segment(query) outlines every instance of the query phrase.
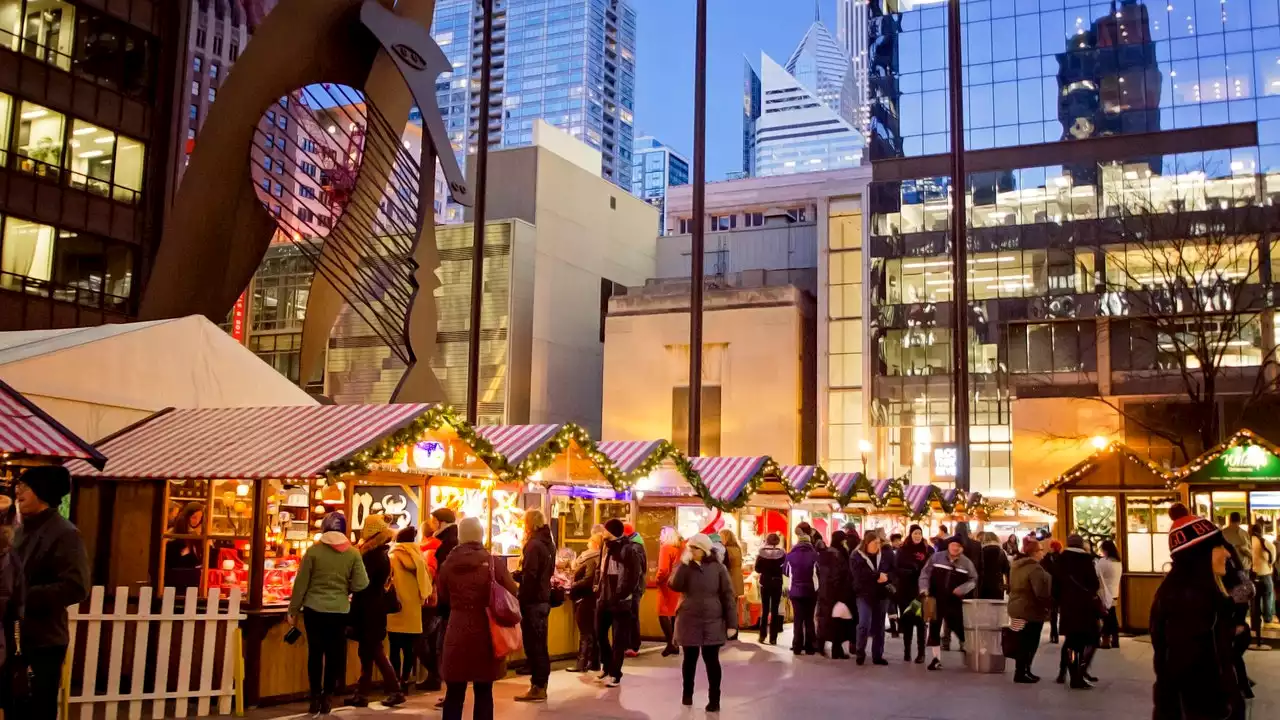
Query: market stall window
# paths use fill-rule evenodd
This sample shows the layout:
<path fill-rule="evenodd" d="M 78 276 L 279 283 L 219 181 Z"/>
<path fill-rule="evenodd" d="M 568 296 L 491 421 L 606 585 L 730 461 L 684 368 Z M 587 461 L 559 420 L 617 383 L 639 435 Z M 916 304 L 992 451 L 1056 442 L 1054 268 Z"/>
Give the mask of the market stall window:
<path fill-rule="evenodd" d="M 1125 561 L 1129 572 L 1166 572 L 1171 559 L 1168 549 L 1168 535 L 1171 528 L 1171 522 L 1168 516 L 1168 509 L 1176 499 L 1172 497 L 1154 497 L 1126 496 L 1126 511 L 1127 525 Z"/>
<path fill-rule="evenodd" d="M 777 533 L 780 539 L 780 547 L 789 547 L 791 542 L 791 531 L 788 527 L 786 512 L 780 510 L 748 508 L 740 512 L 740 541 L 743 547 L 744 565 L 754 565 L 755 557 L 762 547 L 768 534 Z"/>
<path fill-rule="evenodd" d="M 303 555 L 319 536 L 325 515 L 345 508 L 344 483 L 327 483 L 322 486 L 317 482 L 268 480 L 266 503 L 263 603 L 267 605 L 287 603 L 291 597 L 293 583 Z"/>
<path fill-rule="evenodd" d="M 354 489 L 352 497 L 351 529 L 353 533 L 362 529 L 367 518 L 371 515 L 385 515 L 392 529 L 397 531 L 410 526 L 416 527 L 419 522 L 419 509 L 421 502 L 421 489 L 416 486 L 393 484 L 357 484 Z"/>
<path fill-rule="evenodd" d="M 659 563 L 661 544 L 661 534 L 664 527 L 677 527 L 677 507 L 649 506 L 642 506 L 637 509 L 635 528 L 644 541 L 647 563 L 647 580 L 651 583 L 656 582 L 656 576 Z"/>
<path fill-rule="evenodd" d="M 1117 501 L 1115 496 L 1096 496 L 1078 495 L 1072 497 L 1072 533 L 1080 535 L 1095 547 L 1103 540 L 1108 539 L 1115 541 L 1116 537 L 1117 513 Z"/>
<path fill-rule="evenodd" d="M 466 517 L 478 517 L 487 527 L 485 542 L 491 545 L 491 553 L 508 556 L 520 554 L 523 543 L 523 528 L 524 510 L 520 506 L 521 495 L 517 491 L 479 487 L 465 487 L 449 485 L 432 485 L 429 492 L 430 508 L 446 507 L 452 509 L 459 520 Z"/>
<path fill-rule="evenodd" d="M 250 481 L 228 480 L 183 480 L 168 482 L 166 505 L 167 509 L 162 576 L 164 585 L 179 588 L 198 587 L 202 594 L 211 587 L 229 592 L 233 586 L 248 594 L 248 567 L 253 521 L 253 487 Z"/>

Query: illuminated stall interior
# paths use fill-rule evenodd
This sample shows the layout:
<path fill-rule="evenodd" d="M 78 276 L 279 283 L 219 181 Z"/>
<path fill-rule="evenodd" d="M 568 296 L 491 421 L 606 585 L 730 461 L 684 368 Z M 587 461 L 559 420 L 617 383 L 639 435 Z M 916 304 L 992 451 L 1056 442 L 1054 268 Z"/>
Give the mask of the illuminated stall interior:
<path fill-rule="evenodd" d="M 602 441 L 597 446 L 616 470 L 619 485 L 631 488 L 636 505 L 634 526 L 644 542 L 647 561 L 647 579 L 650 585 L 655 584 L 661 543 L 661 534 L 664 527 L 674 527 L 683 539 L 701 531 L 713 512 L 704 505 L 690 479 L 692 471 L 688 460 L 667 440 L 646 441 Z"/>
<path fill-rule="evenodd" d="M 72 432 L 8 384 L 0 380 L 0 487 L 5 495 L 13 496 L 13 483 L 25 469 L 32 466 L 58 464 L 68 460 L 82 460 L 101 470 L 107 460 L 101 452 Z M 67 515 L 67 508 L 62 508 L 63 514 Z"/>
<path fill-rule="evenodd" d="M 1070 534 L 1079 534 L 1095 546 L 1108 539 L 1116 543 L 1121 555 L 1123 568 L 1120 608 L 1121 627 L 1133 630 L 1147 630 L 1151 601 L 1169 565 L 1168 536 L 1170 525 L 1167 512 L 1170 505 L 1180 499 L 1180 494 L 1169 487 L 1170 477 L 1156 464 L 1119 442 L 1111 442 L 1061 474 L 1039 486 L 1034 494 L 1039 498 L 1055 493 L 1058 523 L 1054 526 L 1054 536 L 1062 541 Z"/>
<path fill-rule="evenodd" d="M 1171 474 L 1171 484 L 1185 486 L 1194 514 L 1211 520 L 1219 526 L 1226 526 L 1231 512 L 1238 512 L 1245 525 L 1259 524 L 1265 537 L 1275 541 L 1280 513 L 1280 447 L 1248 430 L 1241 430 L 1224 443 L 1203 454 Z"/>

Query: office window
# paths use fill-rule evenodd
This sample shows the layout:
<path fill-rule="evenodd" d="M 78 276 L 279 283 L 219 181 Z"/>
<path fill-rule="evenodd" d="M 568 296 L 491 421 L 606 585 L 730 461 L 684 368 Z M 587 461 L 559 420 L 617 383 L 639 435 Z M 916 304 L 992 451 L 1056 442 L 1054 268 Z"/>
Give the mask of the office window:
<path fill-rule="evenodd" d="M 79 188 L 104 197 L 109 195 L 114 162 L 116 137 L 114 133 L 80 120 L 73 120 L 69 151 L 67 155 L 67 168 L 70 173 L 70 185 Z"/>
<path fill-rule="evenodd" d="M 238 41 L 234 40 L 230 43 L 229 56 L 230 62 L 234 62 L 238 59 L 240 52 L 240 47 Z"/>
<path fill-rule="evenodd" d="M 113 180 L 115 186 L 114 195 L 116 200 L 126 202 L 138 202 L 142 188 L 146 156 L 144 143 L 124 136 L 117 136 Z"/>
<path fill-rule="evenodd" d="M 272 166 L 272 158 L 269 156 L 264 156 L 262 160 L 262 165 L 264 170 L 270 171 Z"/>
<path fill-rule="evenodd" d="M 307 175 L 314 178 L 317 174 L 317 167 L 313 163 L 303 162 L 300 165 L 302 172 Z"/>
<path fill-rule="evenodd" d="M 7 163 L 7 155 L 9 148 L 10 131 L 12 118 L 13 102 L 13 98 L 6 94 L 0 92 L 0 165 Z"/>
<path fill-rule="evenodd" d="M 188 128 L 187 133 L 187 140 L 194 140 L 196 136 L 196 130 L 193 128 Z"/>
<path fill-rule="evenodd" d="M 25 101 L 21 104 L 16 152 L 20 156 L 19 170 L 43 177 L 58 178 L 62 156 L 64 140 L 65 119 L 62 114 L 29 102 Z"/>
<path fill-rule="evenodd" d="M 749 228 L 754 227 L 762 227 L 764 224 L 764 217 L 762 212 L 744 213 L 744 226 Z"/>
<path fill-rule="evenodd" d="M 199 56 L 194 56 L 192 63 L 193 73 L 198 74 L 202 71 L 202 58 Z"/>
<path fill-rule="evenodd" d="M 268 150 L 272 148 L 275 140 L 274 135 L 266 134 L 264 137 L 263 147 Z"/>
<path fill-rule="evenodd" d="M 265 177 L 259 182 L 265 192 L 270 192 L 271 188 L 271 181 L 269 177 Z"/>
<path fill-rule="evenodd" d="M 276 116 L 275 112 L 272 110 L 268 110 L 266 113 L 266 119 L 268 124 L 274 124 Z"/>
<path fill-rule="evenodd" d="M 299 184 L 298 188 L 299 190 L 299 196 L 306 199 L 313 199 L 317 196 L 314 188 L 308 185 L 303 184 Z"/>
<path fill-rule="evenodd" d="M 286 149 L 286 138 L 282 136 L 283 137 L 276 138 L 275 143 L 276 148 L 282 151 Z"/>
<path fill-rule="evenodd" d="M 23 286 L 22 278 L 30 278 L 47 281 L 51 279 L 53 248 L 56 232 L 52 226 L 13 218 L 6 218 L 3 241 L 0 245 L 0 269 L 4 273 L 0 280 L 0 287 L 21 290 Z"/>
<path fill-rule="evenodd" d="M 208 90 L 208 100 L 211 104 L 216 101 L 216 89 L 211 86 Z"/>
<path fill-rule="evenodd" d="M 300 206 L 297 211 L 297 216 L 300 221 L 308 224 L 314 221 L 315 217 L 314 213 L 308 208 L 304 206 Z"/>
<path fill-rule="evenodd" d="M 283 174 L 285 166 L 283 160 L 275 159 L 273 166 L 273 172 L 276 174 Z"/>
<path fill-rule="evenodd" d="M 283 187 L 279 182 L 273 184 L 272 194 L 277 198 L 282 197 L 283 193 Z"/>
<path fill-rule="evenodd" d="M 76 10 L 74 5 L 63 0 L 44 0 L 40 2 L 27 2 L 25 10 L 25 16 L 23 20 L 23 53 L 65 70 L 70 70 L 70 61 L 73 48 Z"/>
<path fill-rule="evenodd" d="M 192 103 L 189 107 L 188 117 L 191 122 L 194 122 L 198 120 L 198 112 L 199 114 L 198 106 Z"/>
<path fill-rule="evenodd" d="M 196 44 L 197 48 L 203 49 L 206 47 L 207 39 L 207 32 L 205 28 L 198 28 L 196 32 Z"/>
<path fill-rule="evenodd" d="M 210 64 L 210 78 L 215 80 L 219 78 L 220 67 L 218 63 L 215 62 Z"/>
<path fill-rule="evenodd" d="M 287 129 L 288 124 L 288 120 L 287 116 L 282 113 L 276 120 L 276 125 L 278 129 L 283 130 Z"/>
<path fill-rule="evenodd" d="M 316 152 L 316 146 L 313 140 L 307 138 L 303 138 L 300 144 L 303 151 L 310 154 Z"/>
<path fill-rule="evenodd" d="M 215 35 L 213 43 L 213 49 L 212 51 L 214 55 L 221 55 L 223 46 L 223 39 L 221 35 Z"/>
<path fill-rule="evenodd" d="M 200 84 L 198 80 L 191 80 L 191 96 L 198 96 L 200 93 Z"/>
<path fill-rule="evenodd" d="M 708 230 L 713 231 L 727 231 L 737 228 L 737 215 L 720 216 L 712 215 L 710 219 Z"/>

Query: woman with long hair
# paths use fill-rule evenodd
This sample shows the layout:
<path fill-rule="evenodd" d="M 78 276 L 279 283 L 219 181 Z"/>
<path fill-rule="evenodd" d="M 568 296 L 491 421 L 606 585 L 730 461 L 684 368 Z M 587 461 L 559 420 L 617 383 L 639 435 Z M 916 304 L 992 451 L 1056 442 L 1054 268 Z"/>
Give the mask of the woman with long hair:
<path fill-rule="evenodd" d="M 864 665 L 868 640 L 871 641 L 873 665 L 887 665 L 884 654 L 885 620 L 889 596 L 890 580 L 893 569 L 881 551 L 882 539 L 878 532 L 867 532 L 850 560 L 857 607 L 856 657 L 857 665 Z"/>
<path fill-rule="evenodd" d="M 817 568 L 818 572 L 818 598 L 816 610 L 817 635 L 820 645 L 831 642 L 831 659 L 848 659 L 844 646 L 853 640 L 850 630 L 853 610 L 856 606 L 845 533 L 836 530 L 831 536 L 831 544 L 820 552 Z M 837 605 L 843 605 L 851 617 L 838 617 L 836 611 Z"/>
<path fill-rule="evenodd" d="M 1245 699 L 1232 657 L 1235 631 L 1234 602 L 1224 584 L 1230 555 L 1228 544 L 1218 528 L 1210 521 L 1189 515 L 1174 521 L 1169 537 L 1172 568 L 1157 590 L 1151 610 L 1150 627 L 1155 672 L 1153 720 L 1185 720 L 1191 718 L 1220 718 L 1226 720 L 1243 720 L 1246 712 Z"/>
<path fill-rule="evenodd" d="M 401 610 L 388 615 L 387 622 L 391 664 L 400 681 L 402 694 L 409 692 L 409 684 L 414 675 L 416 658 L 415 648 L 423 631 L 423 619 L 422 608 L 435 591 L 423 556 L 416 544 L 417 530 L 413 525 L 397 531 L 395 543 L 389 554 L 392 570 L 392 581 Z"/>
<path fill-rule="evenodd" d="M 745 585 L 743 571 L 743 551 L 736 534 L 730 529 L 726 527 L 719 530 L 719 536 L 725 552 L 724 561 L 736 599 L 736 612 L 739 618 L 741 617 L 743 599 L 745 595 Z M 737 626 L 735 625 L 732 639 L 736 639 Z"/>
<path fill-rule="evenodd" d="M 1253 561 L 1252 569 L 1257 587 L 1257 597 L 1256 602 L 1261 620 L 1268 624 L 1272 623 L 1276 614 L 1275 591 L 1273 572 L 1276 555 L 1276 546 L 1263 535 L 1261 523 L 1254 523 L 1250 528 L 1251 544 Z"/>
<path fill-rule="evenodd" d="M 909 527 L 906 539 L 895 554 L 895 594 L 893 598 L 899 609 L 899 627 L 903 635 L 904 663 L 912 660 L 912 639 L 914 634 L 916 640 L 915 664 L 923 664 L 927 632 L 923 616 L 923 607 L 919 599 L 918 583 L 921 571 L 934 553 L 933 546 L 925 539 L 921 525 L 914 524 Z"/>
<path fill-rule="evenodd" d="M 677 529 L 671 526 L 664 526 L 660 534 L 660 550 L 656 582 L 659 592 L 657 614 L 666 645 L 661 653 L 663 657 L 679 654 L 674 639 L 676 617 L 680 601 L 680 594 L 671 588 L 670 583 L 680 563 L 680 558 L 683 551 L 683 544 Z"/>
<path fill-rule="evenodd" d="M 709 686 L 707 712 L 718 712 L 720 708 L 721 681 L 720 650 L 727 641 L 729 630 L 737 628 L 736 599 L 727 568 L 713 557 L 711 538 L 701 533 L 690 538 L 681 564 L 671 582 L 672 588 L 684 596 L 677 615 L 676 639 L 683 651 L 682 678 L 683 682 L 682 705 L 692 706 L 694 683 L 699 656 L 703 659 Z"/>
<path fill-rule="evenodd" d="M 1118 548 L 1114 541 L 1107 539 L 1100 544 L 1102 556 L 1095 561 L 1097 572 L 1101 583 L 1100 596 L 1107 612 L 1102 621 L 1101 649 L 1119 648 L 1118 606 L 1122 573 L 1122 565 Z"/>
<path fill-rule="evenodd" d="M 167 541 L 165 548 L 165 585 L 178 588 L 198 586 L 204 561 L 204 549 L 203 542 L 192 537 L 181 537 L 202 535 L 205 518 L 205 504 L 198 502 L 187 502 L 174 519 L 168 531 L 170 535 L 178 536 Z"/>
<path fill-rule="evenodd" d="M 382 678 L 387 696 L 381 704 L 390 707 L 405 703 L 405 699 L 399 681 L 383 646 L 388 627 L 388 610 L 385 599 L 387 590 L 393 587 L 391 578 L 390 545 L 394 536 L 384 515 L 377 514 L 366 517 L 361 533 L 361 541 L 358 548 L 368 579 L 368 586 L 352 595 L 350 618 L 353 638 L 357 641 L 361 670 L 356 694 L 344 701 L 344 706 L 367 707 L 373 684 L 373 667 L 377 666 Z"/>
<path fill-rule="evenodd" d="M 596 647 L 596 596 L 594 588 L 599 566 L 603 538 L 601 534 L 595 533 L 589 537 L 587 549 L 576 557 L 571 568 L 572 578 L 570 597 L 573 603 L 574 617 L 580 638 L 579 650 L 576 665 L 568 671 L 575 673 L 599 671 L 600 662 Z"/>

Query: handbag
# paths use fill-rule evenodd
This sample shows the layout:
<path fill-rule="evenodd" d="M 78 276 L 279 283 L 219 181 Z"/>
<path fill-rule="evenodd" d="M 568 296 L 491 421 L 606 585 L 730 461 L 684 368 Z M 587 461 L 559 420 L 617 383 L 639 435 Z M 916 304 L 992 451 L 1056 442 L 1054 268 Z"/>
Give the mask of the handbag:
<path fill-rule="evenodd" d="M 14 619 L 13 624 L 12 645 L 13 651 L 3 666 L 7 676 L 3 690 L 8 697 L 3 698 L 10 710 L 15 710 L 26 707 L 30 700 L 32 681 L 31 670 L 22 651 L 21 640 L 20 621 Z"/>
<path fill-rule="evenodd" d="M 396 614 L 401 612 L 403 608 L 393 581 L 394 571 L 392 571 L 385 582 L 383 588 L 383 608 L 387 614 Z"/>
<path fill-rule="evenodd" d="M 522 634 L 519 626 L 509 627 L 504 626 L 495 621 L 493 612 L 490 608 L 488 622 L 491 641 L 495 658 L 503 658 L 522 649 Z"/>
<path fill-rule="evenodd" d="M 504 587 L 496 581 L 493 558 L 490 558 L 489 568 L 490 572 L 490 596 L 488 610 L 491 621 L 505 628 L 518 627 L 521 621 L 521 613 L 517 598 Z"/>
<path fill-rule="evenodd" d="M 922 619 L 926 622 L 930 622 L 937 618 L 937 599 L 931 596 L 925 596 L 923 603 L 923 610 Z"/>
<path fill-rule="evenodd" d="M 852 620 L 853 618 L 850 608 L 844 602 L 837 602 L 832 609 L 832 617 L 837 619 L 848 620 Z"/>
<path fill-rule="evenodd" d="M 1020 657 L 1019 648 L 1019 633 L 1011 628 L 1006 626 L 1001 629 L 1001 650 L 1004 657 L 1014 659 Z"/>

